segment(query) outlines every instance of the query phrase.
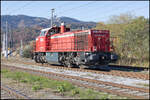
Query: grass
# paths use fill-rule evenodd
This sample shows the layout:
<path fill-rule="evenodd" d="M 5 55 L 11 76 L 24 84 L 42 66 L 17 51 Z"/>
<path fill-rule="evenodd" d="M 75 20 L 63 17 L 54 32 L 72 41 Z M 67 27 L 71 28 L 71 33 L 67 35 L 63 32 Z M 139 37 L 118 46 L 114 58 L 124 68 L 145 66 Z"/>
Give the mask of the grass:
<path fill-rule="evenodd" d="M 143 84 L 144 86 L 149 87 L 149 84 Z"/>
<path fill-rule="evenodd" d="M 146 86 L 144 87 L 149 87 L 149 84 L 139 83 L 136 85 Z"/>
<path fill-rule="evenodd" d="M 44 88 L 50 88 L 60 93 L 61 94 L 82 99 L 106 99 L 110 98 L 109 99 L 113 98 L 117 99 L 115 98 L 122 98 L 124 97 L 112 96 L 112 95 L 101 92 L 98 92 L 91 89 L 80 88 L 75 86 L 74 85 L 67 81 L 58 81 L 49 79 L 45 77 L 40 76 L 32 75 L 26 72 L 16 72 L 18 71 L 13 72 L 7 69 L 1 69 L 1 75 L 5 78 L 10 78 L 17 81 L 17 82 L 28 83 L 32 85 L 32 89 L 33 91 L 37 91 Z"/>

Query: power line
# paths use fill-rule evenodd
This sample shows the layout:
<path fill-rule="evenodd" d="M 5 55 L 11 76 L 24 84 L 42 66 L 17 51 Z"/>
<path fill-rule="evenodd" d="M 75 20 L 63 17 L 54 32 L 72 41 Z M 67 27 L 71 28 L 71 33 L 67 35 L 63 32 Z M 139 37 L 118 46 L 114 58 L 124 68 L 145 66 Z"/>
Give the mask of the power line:
<path fill-rule="evenodd" d="M 29 2 L 26 3 L 22 6 L 18 8 L 13 10 L 8 13 L 9 15 L 15 11 L 16 12 L 19 10 L 21 10 L 25 8 L 25 7 L 30 5 L 32 2 L 33 1 Z"/>
<path fill-rule="evenodd" d="M 126 11 L 128 12 L 131 12 L 136 10 L 140 11 L 138 10 L 141 9 L 139 10 L 144 9 L 144 7 L 147 7 L 145 6 L 143 7 L 138 8 L 130 10 Z M 106 18 L 108 16 L 101 16 L 103 17 L 99 17 L 99 19 Z M 96 17 L 95 19 L 97 19 Z"/>
<path fill-rule="evenodd" d="M 112 13 L 112 11 L 117 12 L 115 11 L 121 10 L 123 9 L 118 9 L 123 6 L 121 4 L 118 8 L 114 8 L 110 6 L 109 8 L 113 8 L 109 10 L 110 9 L 106 10 L 102 10 L 104 11 L 99 13 L 101 13 L 108 12 L 106 13 L 107 15 L 109 11 L 110 12 Z M 73 9 L 77 9 L 86 5 L 88 5 L 92 3 L 90 2 L 84 5 L 80 5 L 79 7 L 74 7 L 70 9 L 62 11 L 63 12 L 65 13 L 73 10 Z M 130 2 L 125 5 L 127 5 L 126 8 L 129 6 L 134 5 L 130 3 L 132 2 Z M 73 11 L 71 14 L 76 14 L 82 11 L 80 9 L 79 11 L 74 13 Z M 96 11 L 96 15 L 97 17 L 97 13 Z M 95 16 L 93 14 L 90 15 Z M 96 9 L 94 12 L 95 14 Z M 86 14 L 88 14 L 87 12 Z M 128 5 L 129 4 L 131 5 Z M 104 6 L 104 5 L 103 4 L 103 6 Z M 89 10 L 88 11 L 89 13 Z M 84 11 L 84 13 L 85 13 L 85 12 Z M 69 12 L 69 14 L 70 14 L 70 13 Z"/>
<path fill-rule="evenodd" d="M 73 14 L 81 13 L 83 11 L 81 10 L 77 11 L 79 12 L 72 13 L 68 13 L 72 15 Z M 91 12 L 89 10 L 85 9 L 89 12 Z M 102 7 L 106 5 L 102 5 L 101 7 Z M 92 13 L 93 11 L 94 10 L 91 11 Z M 88 14 L 87 12 L 86 14 Z M 86 7 L 87 7 L 87 6 L 86 5 Z M 85 14 L 85 11 L 84 12 Z"/>
<path fill-rule="evenodd" d="M 115 12 L 119 10 L 124 10 L 120 7 L 122 7 L 122 5 L 118 5 L 120 6 L 117 6 L 117 8 L 115 7 L 114 9 L 112 6 L 108 7 L 112 9 L 104 10 L 101 12 L 99 13 L 107 12 L 107 13 L 103 15 L 105 16 L 100 17 L 99 18 L 100 19 L 108 17 L 108 16 L 105 15 L 108 15 L 113 12 Z M 67 10 L 63 10 L 67 12 L 68 10 L 68 12 L 72 10 L 71 9 L 73 10 L 74 9 L 78 9 L 78 7 L 85 7 L 83 6 L 88 5 L 92 3 L 90 2 L 86 3 L 88 4 L 81 5 L 77 7 L 73 7 L 73 8 Z M 125 4 L 127 5 L 126 8 L 132 5 L 134 5 L 130 3 L 132 2 Z M 97 16 L 99 14 L 96 12 L 95 11 L 93 12 L 97 14 L 96 15 L 92 14 L 91 13 L 92 18 L 93 16 Z M 136 8 L 136 9 L 130 10 L 128 11 L 133 11 L 138 9 Z M 73 11 L 72 14 L 75 14 L 79 12 L 74 13 Z M 98 19 L 98 18 L 97 18 L 96 18 L 93 20 Z M 142 8 L 137 8 L 140 9 Z M 104 4 L 103 6 L 105 6 Z M 119 9 L 120 8 L 122 9 Z M 125 8 L 124 7 L 124 9 L 125 9 Z M 79 9 L 79 11 L 80 11 L 80 10 Z M 88 11 L 89 11 L 89 10 L 88 9 Z M 110 12 L 110 13 L 109 14 L 109 12 Z M 69 12 L 69 14 L 70 14 L 70 13 Z M 86 12 L 86 14 L 87 14 L 87 13 Z"/>
<path fill-rule="evenodd" d="M 98 13 L 96 11 L 98 11 L 98 10 L 94 10 L 94 11 L 93 10 L 91 12 L 96 13 L 96 15 L 90 13 L 82 12 L 85 13 L 86 15 L 89 15 L 89 14 L 93 16 L 96 16 L 99 15 L 99 13 L 102 14 L 104 13 L 105 14 L 107 12 L 107 14 L 109 14 L 108 12 L 111 12 L 112 13 L 112 11 L 120 10 L 119 8 L 122 7 L 122 5 L 119 6 L 117 6 L 117 8 L 114 8 L 114 7 L 110 6 L 108 8 L 111 8 L 107 10 L 104 10 Z M 79 13 L 78 11 L 77 13 L 71 13 L 71 14 L 76 14 L 77 15 L 77 13 Z M 133 4 L 131 4 L 131 2 L 126 4 L 130 4 L 133 5 Z M 101 9 L 102 7 L 106 5 L 101 6 L 101 8 L 98 9 Z M 127 5 L 126 7 L 130 6 L 130 5 Z M 90 12 L 89 10 L 86 11 Z M 122 9 L 121 10 L 122 10 Z M 69 14 L 70 14 L 70 13 Z"/>
<path fill-rule="evenodd" d="M 78 9 L 87 5 L 92 4 L 90 3 L 95 3 L 95 1 L 92 1 L 87 3 L 86 4 L 77 6 L 78 7 L 72 7 L 74 8 L 64 10 L 59 12 L 58 10 L 58 12 L 59 14 L 64 13 L 68 12 L 67 13 L 70 11 L 72 11 L 74 9 Z M 51 16 L 46 16 L 49 17 Z M 66 4 L 67 4 L 67 3 L 66 2 Z M 63 4 L 63 6 L 64 6 L 64 5 Z M 56 9 L 56 8 L 55 7 L 55 9 Z"/>
<path fill-rule="evenodd" d="M 76 9 L 86 6 L 92 3 L 95 3 L 95 1 L 91 1 L 93 2 L 88 2 L 87 4 L 81 5 L 77 7 L 73 7 L 73 8 L 62 11 L 61 13 L 64 12 L 65 12 L 65 13 L 70 11 Z M 72 12 L 71 14 L 77 14 L 73 12 Z M 101 7 L 105 6 L 106 5 L 102 5 Z M 80 9 L 77 13 L 81 11 Z M 128 4 L 130 4 L 129 2 Z M 110 5 L 109 7 L 111 7 Z M 89 10 L 88 11 L 89 13 Z M 70 14 L 70 13 L 69 12 L 69 14 Z"/>
<path fill-rule="evenodd" d="M 61 14 L 59 13 L 64 13 L 65 11 L 65 13 L 73 10 L 74 9 L 78 9 L 82 7 L 86 6 L 92 3 L 95 3 L 95 1 L 90 1 L 92 2 L 89 2 L 83 5 L 80 5 L 76 7 L 74 7 L 70 9 L 64 10 L 58 13 Z M 46 16 L 49 17 L 51 16 Z"/>
<path fill-rule="evenodd" d="M 123 6 L 122 5 L 118 6 L 118 8 L 112 8 L 112 7 L 108 7 L 113 9 L 103 10 L 102 12 L 99 13 L 104 13 L 104 12 L 107 12 L 106 14 L 109 14 L 108 12 L 111 12 L 112 13 L 113 10 L 115 12 L 119 10 L 122 10 L 122 9 L 118 9 Z M 90 13 L 90 15 L 92 15 L 92 16 L 97 16 L 98 15 L 98 13 L 94 11 L 94 13 L 96 13 L 96 15 L 94 15 Z M 126 7 L 133 5 L 133 4 L 131 4 L 131 2 L 126 4 L 131 4 L 131 5 L 127 5 Z M 73 13 L 71 13 L 71 14 L 77 14 L 73 12 Z M 104 18 L 105 16 L 101 18 Z M 87 15 L 88 13 L 86 13 Z M 89 10 L 88 11 L 89 12 Z M 77 13 L 78 13 L 78 12 Z M 84 12 L 85 13 L 85 12 Z M 69 14 L 70 14 L 70 13 Z"/>
<path fill-rule="evenodd" d="M 74 7 L 70 9 L 69 9 L 59 12 L 59 14 L 64 13 L 66 13 L 67 11 L 67 13 L 73 10 L 74 9 L 78 9 L 82 7 L 86 6 L 92 3 L 95 3 L 95 1 L 93 1 L 86 3 L 87 4 L 76 6 L 78 7 Z"/>
<path fill-rule="evenodd" d="M 101 18 L 105 18 L 106 16 L 105 16 L 107 14 L 109 15 L 109 13 L 108 12 L 112 13 L 113 10 L 113 13 L 119 10 L 122 10 L 122 8 L 121 9 L 119 9 L 123 5 L 117 6 L 117 8 L 112 8 L 112 9 L 105 10 L 99 13 L 101 13 L 107 12 L 107 13 L 103 14 L 104 15 L 104 17 Z M 132 4 L 131 5 L 127 5 L 126 7 L 131 6 Z M 98 15 L 96 11 L 96 15 Z M 117 9 L 118 8 L 118 9 Z M 95 12 L 94 13 L 95 13 Z M 93 14 L 92 15 L 93 15 Z"/>
<path fill-rule="evenodd" d="M 67 12 L 68 14 L 68 12 L 73 10 L 74 9 L 78 9 L 82 7 L 86 6 L 92 3 L 95 3 L 95 1 L 91 1 L 93 2 L 89 2 L 86 4 L 75 7 L 74 7 L 70 9 L 65 10 L 59 13 L 59 14 L 62 13 L 66 13 Z M 71 14 L 77 14 L 73 12 L 72 12 Z M 115 10 L 116 8 L 115 9 L 111 9 L 111 10 Z M 106 6 L 104 5 L 100 7 Z M 79 9 L 79 11 L 77 13 L 81 11 Z M 109 8 L 110 8 L 110 7 L 109 6 Z M 111 6 L 111 8 L 112 8 L 112 7 Z M 104 9 L 104 11 L 105 11 L 105 10 Z M 69 13 L 69 14 L 70 14 L 71 13 Z"/>
<path fill-rule="evenodd" d="M 111 8 L 109 9 L 106 10 L 106 9 L 102 11 L 99 11 L 100 13 L 101 14 L 102 14 L 114 11 L 118 10 L 121 6 L 122 8 L 122 5 L 119 5 L 119 7 L 118 5 L 116 9 L 115 7 L 117 6 L 114 7 L 110 6 L 106 8 Z M 96 10 L 94 11 L 92 12 L 95 13 L 96 13 L 97 16 L 97 12 L 96 11 L 97 11 L 99 10 Z M 127 3 L 129 4 L 131 3 Z M 127 5 L 129 6 L 131 5 Z M 99 9 L 101 9 L 100 7 Z M 93 15 L 92 13 L 91 15 Z M 127 6 L 126 5 L 126 7 L 127 7 Z M 117 8 L 118 8 L 118 9 L 117 10 Z"/>

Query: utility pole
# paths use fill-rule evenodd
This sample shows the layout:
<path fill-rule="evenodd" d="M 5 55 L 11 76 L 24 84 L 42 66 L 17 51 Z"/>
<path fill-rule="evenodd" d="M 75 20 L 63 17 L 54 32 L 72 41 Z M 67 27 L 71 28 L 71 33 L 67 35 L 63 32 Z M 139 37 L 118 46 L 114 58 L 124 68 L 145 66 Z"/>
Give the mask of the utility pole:
<path fill-rule="evenodd" d="M 22 40 L 20 41 L 21 43 L 20 54 L 21 58 L 23 54 L 23 49 Z"/>
<path fill-rule="evenodd" d="M 83 31 L 85 29 L 83 25 L 81 28 Z"/>
<path fill-rule="evenodd" d="M 12 32 L 11 39 L 11 44 L 12 52 L 14 48 L 13 41 L 13 29 L 11 29 L 11 34 Z"/>
<path fill-rule="evenodd" d="M 5 39 L 6 41 L 5 45 L 6 43 L 6 57 L 8 60 L 8 33 L 7 28 L 8 24 L 6 20 L 6 36 L 5 37 L 7 38 Z"/>
<path fill-rule="evenodd" d="M 10 37 L 9 47 L 10 49 L 10 54 L 9 54 L 11 57 L 12 53 L 11 55 L 12 51 L 12 35 L 11 26 L 9 27 Z"/>
<path fill-rule="evenodd" d="M 51 9 L 51 27 L 53 27 L 53 20 L 54 10 L 56 9 Z"/>
<path fill-rule="evenodd" d="M 3 46 L 2 44 L 3 48 L 2 46 L 2 52 L 4 55 L 5 57 L 5 55 L 6 47 L 5 49 L 6 45 L 6 43 L 5 45 L 6 41 L 5 38 L 6 40 L 5 34 L 4 32 L 3 37 Z"/>

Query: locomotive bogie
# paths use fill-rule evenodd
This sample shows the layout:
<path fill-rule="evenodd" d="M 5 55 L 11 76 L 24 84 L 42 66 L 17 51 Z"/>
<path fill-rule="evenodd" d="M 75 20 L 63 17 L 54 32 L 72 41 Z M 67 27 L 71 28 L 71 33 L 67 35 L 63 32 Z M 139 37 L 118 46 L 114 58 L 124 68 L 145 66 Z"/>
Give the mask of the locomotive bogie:
<path fill-rule="evenodd" d="M 34 56 L 35 61 L 38 63 L 44 63 L 57 64 L 62 65 L 68 67 L 79 67 L 83 65 L 85 66 L 96 65 L 106 65 L 111 62 L 117 60 L 117 56 L 114 54 L 112 54 L 108 52 L 107 53 L 105 52 L 48 52 L 44 53 L 36 53 Z"/>

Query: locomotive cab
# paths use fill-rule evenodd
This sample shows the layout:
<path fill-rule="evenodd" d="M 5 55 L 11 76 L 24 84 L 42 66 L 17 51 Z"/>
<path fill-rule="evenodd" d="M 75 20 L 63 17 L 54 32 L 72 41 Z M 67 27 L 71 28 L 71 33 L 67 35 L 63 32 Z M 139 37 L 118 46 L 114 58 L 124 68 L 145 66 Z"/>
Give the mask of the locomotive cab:
<path fill-rule="evenodd" d="M 44 52 L 46 50 L 45 46 L 46 46 L 45 40 L 46 42 L 46 37 L 47 31 L 51 28 L 45 28 L 47 29 L 42 29 L 39 36 L 36 38 L 36 51 L 40 52 Z"/>
<path fill-rule="evenodd" d="M 41 52 L 47 52 L 45 51 L 51 48 L 48 47 L 50 43 L 49 44 L 50 38 L 52 35 L 66 32 L 70 31 L 70 28 L 66 28 L 66 27 L 63 22 L 60 27 L 54 26 L 50 28 L 46 28 L 41 30 L 40 34 L 36 39 L 36 50 L 34 51 Z"/>

